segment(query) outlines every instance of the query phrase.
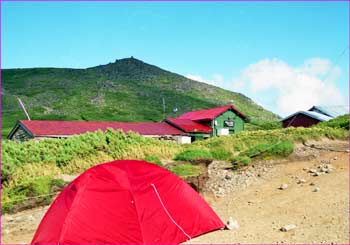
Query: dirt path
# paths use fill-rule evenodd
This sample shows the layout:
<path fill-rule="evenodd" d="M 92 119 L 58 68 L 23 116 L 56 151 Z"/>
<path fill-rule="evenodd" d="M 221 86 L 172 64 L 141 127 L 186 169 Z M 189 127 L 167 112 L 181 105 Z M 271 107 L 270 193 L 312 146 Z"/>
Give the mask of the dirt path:
<path fill-rule="evenodd" d="M 349 179 L 348 153 L 322 151 L 317 158 L 309 161 L 284 162 L 273 166 L 273 175 L 253 183 L 242 190 L 227 194 L 221 198 L 208 200 L 221 218 L 225 221 L 231 216 L 236 220 L 240 226 L 238 230 L 227 230 L 217 231 L 195 238 L 188 242 L 193 244 L 254 243 L 341 243 L 345 244 L 349 243 L 349 191 L 348 187 Z M 48 207 L 29 210 L 15 214 L 2 216 L 2 243 L 29 243 L 40 220 Z M 321 160 L 330 162 L 336 169 L 330 173 L 313 177 L 303 169 L 308 168 L 315 168 L 320 164 Z M 298 227 L 293 230 L 286 232 L 282 232 L 278 229 L 287 224 L 294 224 Z M 288 188 L 280 191 L 278 187 L 284 183 L 288 184 Z M 297 184 L 298 177 L 305 179 L 307 183 Z M 318 192 L 312 192 L 316 187 L 320 187 Z M 309 185 L 312 181 L 316 185 Z"/>
<path fill-rule="evenodd" d="M 305 162 L 289 162 L 276 166 L 276 173 L 272 179 L 258 185 L 252 185 L 246 188 L 243 192 L 229 195 L 214 202 L 213 207 L 220 217 L 226 222 L 231 215 L 241 227 L 237 230 L 227 230 L 212 232 L 194 239 L 187 243 L 199 244 L 248 243 L 286 243 L 290 244 L 299 243 L 336 243 L 349 244 L 349 194 L 348 190 L 349 174 L 348 157 L 347 153 L 322 153 L 318 159 Z M 315 177 L 311 176 L 302 168 L 314 168 L 319 165 L 320 159 L 334 159 L 336 156 L 337 160 L 331 160 L 331 164 L 336 168 L 333 172 Z M 282 232 L 278 229 L 287 224 L 295 224 L 297 228 L 287 232 Z M 297 184 L 297 177 L 307 180 L 305 184 Z M 278 187 L 284 183 L 288 184 L 288 188 L 280 191 Z M 312 191 L 317 187 L 321 189 L 317 192 Z M 315 185 L 311 186 L 312 181 Z"/>

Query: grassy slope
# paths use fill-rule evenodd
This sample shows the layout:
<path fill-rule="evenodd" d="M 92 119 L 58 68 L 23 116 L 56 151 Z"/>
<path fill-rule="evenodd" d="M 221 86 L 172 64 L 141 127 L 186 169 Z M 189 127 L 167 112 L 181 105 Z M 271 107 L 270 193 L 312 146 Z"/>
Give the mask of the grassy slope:
<path fill-rule="evenodd" d="M 195 109 L 201 109 L 226 104 L 232 102 L 241 110 L 254 120 L 270 121 L 278 119 L 278 116 L 264 109 L 242 94 L 232 92 L 188 79 L 180 75 L 166 71 L 133 58 L 119 60 L 114 63 L 85 69 L 40 68 L 24 69 L 6 69 L 2 71 L 3 83 L 3 130 L 2 135 L 6 136 L 18 119 L 24 119 L 23 114 L 20 110 L 16 99 L 17 95 L 23 100 L 32 119 L 78 120 L 115 121 L 162 121 L 162 97 L 166 97 L 166 116 L 176 116 L 172 111 L 173 107 L 178 107 L 178 114 Z"/>
<path fill-rule="evenodd" d="M 160 141 L 155 139 L 143 137 L 133 133 L 126 135 L 119 131 L 108 130 L 105 134 L 101 132 L 89 133 L 72 137 L 65 140 L 49 139 L 38 141 L 29 141 L 22 143 L 18 143 L 6 140 L 2 142 L 2 175 L 3 179 L 2 206 L 5 211 L 9 211 L 15 207 L 21 206 L 25 198 L 50 193 L 60 174 L 79 174 L 90 167 L 99 163 L 110 161 L 114 159 L 158 159 L 162 160 L 177 159 L 189 161 L 201 158 L 206 158 L 222 160 L 229 160 L 234 156 L 242 153 L 255 151 L 266 145 L 272 146 L 281 141 L 286 142 L 305 141 L 309 139 L 316 139 L 324 137 L 343 139 L 347 139 L 349 131 L 338 128 L 320 127 L 312 127 L 310 128 L 293 128 L 269 130 L 245 131 L 231 136 L 211 138 L 205 141 L 198 141 L 190 145 L 178 145 L 173 142 Z M 198 172 L 196 168 L 186 163 L 171 170 L 180 175 L 190 175 Z M 283 149 L 274 147 L 269 153 L 268 157 L 285 156 Z M 39 202 L 46 201 L 40 199 Z"/>

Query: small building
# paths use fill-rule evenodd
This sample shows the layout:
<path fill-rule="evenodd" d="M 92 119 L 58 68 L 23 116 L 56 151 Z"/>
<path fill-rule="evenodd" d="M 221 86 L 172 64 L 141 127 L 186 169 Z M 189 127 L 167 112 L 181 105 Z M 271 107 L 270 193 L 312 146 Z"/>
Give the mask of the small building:
<path fill-rule="evenodd" d="M 77 121 L 58 121 L 36 120 L 20 120 L 15 126 L 8 136 L 8 139 L 16 141 L 23 141 L 34 138 L 38 139 L 43 138 L 66 138 L 75 135 L 82 134 L 88 132 L 94 132 L 100 130 L 105 131 L 109 128 L 116 130 L 121 130 L 126 133 L 132 131 L 147 137 L 162 138 L 169 138 L 181 136 L 185 134 L 184 132 L 175 128 L 164 122 L 99 122 Z"/>
<path fill-rule="evenodd" d="M 244 130 L 244 124 L 247 119 L 245 115 L 232 105 L 228 105 L 224 106 L 203 110 L 197 110 L 185 113 L 176 118 L 167 118 L 165 121 L 177 128 L 187 133 L 193 140 L 204 139 L 215 136 L 227 135 L 239 132 Z"/>
<path fill-rule="evenodd" d="M 317 124 L 320 122 L 328 121 L 336 117 L 350 113 L 349 112 L 349 107 L 345 106 L 314 106 L 307 111 L 299 111 L 292 114 L 279 121 L 281 121 L 284 128 L 292 126 L 295 127 L 309 127 L 313 125 Z"/>
<path fill-rule="evenodd" d="M 215 136 L 226 135 L 232 134 L 244 130 L 244 122 L 248 119 L 245 115 L 231 105 L 219 107 L 204 110 L 198 110 L 185 113 L 176 118 L 168 118 L 161 122 L 99 122 L 77 121 L 58 121 L 36 120 L 19 120 L 8 136 L 8 139 L 16 141 L 23 141 L 35 138 L 66 138 L 71 136 L 99 130 L 105 131 L 109 128 L 126 132 L 132 131 L 146 137 L 175 140 L 179 143 L 189 143 L 195 140 L 204 139 Z"/>

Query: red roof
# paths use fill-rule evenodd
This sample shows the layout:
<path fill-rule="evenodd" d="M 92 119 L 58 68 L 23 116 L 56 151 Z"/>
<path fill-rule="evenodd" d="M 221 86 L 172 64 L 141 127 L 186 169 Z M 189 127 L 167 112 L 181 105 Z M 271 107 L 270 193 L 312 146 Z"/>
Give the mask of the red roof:
<path fill-rule="evenodd" d="M 211 131 L 211 127 L 201 124 L 198 123 L 189 119 L 168 118 L 167 118 L 166 121 L 175 126 L 186 132 L 199 132 L 210 133 Z"/>
<path fill-rule="evenodd" d="M 31 133 L 35 136 L 66 136 L 86 133 L 87 132 L 93 132 L 99 130 L 105 131 L 107 128 L 111 128 L 115 130 L 122 129 L 126 134 L 129 130 L 143 135 L 181 135 L 185 133 L 164 122 L 98 122 L 76 121 L 57 121 L 35 120 L 20 120 L 20 124 L 21 124 Z"/>
<path fill-rule="evenodd" d="M 188 119 L 196 121 L 213 120 L 213 119 L 226 111 L 231 109 L 232 110 L 238 114 L 241 118 L 246 119 L 246 116 L 242 113 L 236 108 L 232 105 L 225 105 L 227 106 L 223 106 L 209 109 L 203 110 L 197 110 L 185 113 L 178 117 L 178 119 Z"/>

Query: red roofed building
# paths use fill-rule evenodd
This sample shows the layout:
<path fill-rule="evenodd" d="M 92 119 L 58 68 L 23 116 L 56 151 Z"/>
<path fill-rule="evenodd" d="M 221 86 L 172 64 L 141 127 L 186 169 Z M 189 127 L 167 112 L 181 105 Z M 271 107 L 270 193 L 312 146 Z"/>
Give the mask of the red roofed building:
<path fill-rule="evenodd" d="M 177 142 L 188 142 L 188 139 L 182 141 L 190 136 L 192 140 L 203 139 L 219 135 L 227 135 L 244 130 L 244 122 L 247 118 L 244 114 L 240 112 L 232 105 L 225 106 L 203 110 L 198 110 L 186 113 L 176 118 L 168 118 L 162 122 L 98 122 L 76 121 L 57 121 L 35 120 L 19 120 L 7 138 L 17 141 L 22 141 L 34 138 L 64 138 L 88 132 L 94 132 L 98 130 L 105 131 L 108 127 L 117 130 L 121 130 L 126 133 L 130 131 L 149 137 L 164 138 L 181 139 Z"/>
<path fill-rule="evenodd" d="M 22 141 L 33 138 L 65 138 L 73 135 L 82 134 L 88 132 L 94 132 L 98 130 L 106 131 L 108 127 L 115 130 L 121 130 L 126 133 L 130 131 L 149 137 L 158 137 L 184 135 L 184 132 L 164 122 L 99 122 L 77 121 L 57 121 L 35 120 L 20 120 L 9 134 L 8 138 L 17 141 Z"/>
<path fill-rule="evenodd" d="M 244 130 L 244 123 L 247 119 L 247 116 L 245 115 L 232 105 L 227 105 L 219 107 L 202 110 L 196 110 L 189 112 L 183 114 L 176 118 L 168 118 L 166 121 L 172 125 L 184 131 L 189 134 L 192 138 L 192 140 L 203 139 L 208 138 L 214 136 L 223 135 L 227 135 L 239 132 Z"/>

